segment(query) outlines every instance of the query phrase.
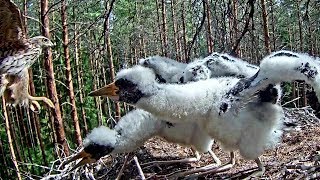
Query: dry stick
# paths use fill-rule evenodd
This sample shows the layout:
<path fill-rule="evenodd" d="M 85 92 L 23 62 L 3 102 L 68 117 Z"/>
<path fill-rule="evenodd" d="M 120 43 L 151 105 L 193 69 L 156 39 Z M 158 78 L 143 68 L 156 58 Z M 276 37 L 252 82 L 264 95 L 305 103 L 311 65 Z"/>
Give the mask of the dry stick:
<path fill-rule="evenodd" d="M 281 105 L 284 106 L 290 103 L 300 99 L 302 97 L 298 97 L 294 99 L 287 102 Z"/>
<path fill-rule="evenodd" d="M 123 164 L 116 178 L 116 180 L 120 180 L 120 179 L 122 175 L 124 170 L 129 158 L 130 154 L 131 153 L 127 153 L 125 157 L 125 159 Z"/>
<path fill-rule="evenodd" d="M 145 180 L 146 179 L 143 172 L 141 167 L 138 161 L 138 159 L 135 155 L 133 158 L 137 166 L 137 168 L 142 180 Z"/>
<path fill-rule="evenodd" d="M 18 179 L 21 180 L 21 176 L 19 170 L 18 163 L 17 165 L 16 157 L 14 152 L 14 148 L 12 142 L 12 140 L 10 132 L 9 122 L 7 112 L 5 100 L 3 96 L 2 97 L 2 104 L 4 116 L 6 128 L 6 131 L 8 138 L 9 147 L 12 161 L 13 161 L 14 167 L 16 171 Z"/>

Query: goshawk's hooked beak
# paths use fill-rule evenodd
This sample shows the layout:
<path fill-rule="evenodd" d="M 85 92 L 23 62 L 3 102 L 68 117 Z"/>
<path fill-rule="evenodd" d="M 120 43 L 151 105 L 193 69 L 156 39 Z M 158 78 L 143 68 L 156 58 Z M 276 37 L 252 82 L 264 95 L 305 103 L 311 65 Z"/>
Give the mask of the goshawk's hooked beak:
<path fill-rule="evenodd" d="M 101 96 L 108 97 L 113 100 L 116 101 L 120 100 L 119 99 L 119 95 L 118 93 L 119 89 L 115 84 L 115 82 L 114 82 L 112 83 L 111 83 L 97 90 L 93 91 L 88 94 L 90 96 Z"/>

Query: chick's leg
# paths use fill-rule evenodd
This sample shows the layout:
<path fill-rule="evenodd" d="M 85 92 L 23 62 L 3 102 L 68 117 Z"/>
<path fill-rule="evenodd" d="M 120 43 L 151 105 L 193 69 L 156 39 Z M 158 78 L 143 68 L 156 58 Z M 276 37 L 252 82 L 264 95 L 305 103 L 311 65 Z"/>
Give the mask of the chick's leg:
<path fill-rule="evenodd" d="M 255 179 L 258 177 L 263 175 L 265 171 L 265 168 L 262 163 L 260 159 L 259 160 L 259 156 L 256 160 L 255 158 L 255 162 L 256 162 L 258 166 L 258 170 L 255 171 L 247 177 L 246 176 L 245 180 L 248 180 L 252 178 Z"/>
<path fill-rule="evenodd" d="M 145 167 L 148 167 L 156 165 L 170 164 L 177 163 L 188 163 L 195 162 L 199 161 L 201 157 L 198 151 L 192 150 L 194 152 L 195 156 L 196 157 L 181 159 L 176 160 L 162 161 L 154 161 L 142 164 L 141 165 Z"/>
<path fill-rule="evenodd" d="M 234 152 L 230 152 L 230 161 L 227 163 L 223 165 L 217 167 L 217 165 L 216 164 L 212 164 L 202 167 L 187 171 L 179 173 L 173 174 L 174 177 L 184 177 L 188 176 L 188 179 L 190 176 L 190 179 L 196 179 L 196 177 L 206 175 L 206 174 L 217 173 L 225 171 L 231 169 L 235 164 L 235 154 Z M 191 175 L 192 174 L 194 175 Z"/>
<path fill-rule="evenodd" d="M 216 164 L 216 166 L 220 166 L 221 165 L 221 161 L 220 160 L 212 150 L 211 149 L 208 151 L 211 156 L 215 162 Z"/>

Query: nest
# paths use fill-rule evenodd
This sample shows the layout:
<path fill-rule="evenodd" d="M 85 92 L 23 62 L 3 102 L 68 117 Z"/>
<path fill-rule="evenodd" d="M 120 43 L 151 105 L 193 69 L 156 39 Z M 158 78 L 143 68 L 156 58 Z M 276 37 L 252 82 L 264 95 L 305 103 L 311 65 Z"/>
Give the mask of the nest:
<path fill-rule="evenodd" d="M 208 154 L 203 154 L 199 162 L 164 165 L 144 166 L 144 163 L 157 160 L 169 160 L 190 157 L 193 155 L 189 148 L 182 147 L 178 145 L 167 143 L 158 138 L 153 138 L 146 142 L 145 146 L 131 153 L 105 157 L 93 164 L 83 166 L 73 170 L 74 163 L 63 165 L 70 157 L 59 159 L 53 162 L 51 167 L 47 168 L 51 170 L 42 179 L 145 179 L 166 179 L 176 172 L 184 171 L 207 165 L 213 162 Z M 283 140 L 275 150 L 267 150 L 261 157 L 266 167 L 266 171 L 262 178 L 271 179 L 315 179 L 320 177 L 320 129 L 319 124 L 320 120 L 314 115 L 313 110 L 309 107 L 303 108 L 284 108 L 285 114 L 284 125 L 285 123 Z M 224 179 L 227 178 L 235 179 L 242 178 L 256 168 L 255 162 L 242 159 L 238 154 L 237 156 L 238 162 L 231 170 L 217 174 L 208 174 L 204 178 Z M 212 148 L 223 163 L 228 161 L 229 154 L 225 152 L 215 144 Z M 74 152 L 74 154 L 80 152 L 80 148 Z"/>

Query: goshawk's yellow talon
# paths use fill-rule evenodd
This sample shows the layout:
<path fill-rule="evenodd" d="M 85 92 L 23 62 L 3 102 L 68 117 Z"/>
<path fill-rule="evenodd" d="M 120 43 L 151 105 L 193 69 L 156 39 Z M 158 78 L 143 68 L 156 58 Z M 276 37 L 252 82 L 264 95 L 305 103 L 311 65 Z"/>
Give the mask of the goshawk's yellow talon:
<path fill-rule="evenodd" d="M 41 106 L 40 105 L 37 101 L 33 100 L 32 99 L 30 108 L 33 106 L 34 109 L 34 106 L 33 105 L 35 105 L 37 110 L 40 111 Z M 35 111 L 31 109 L 33 112 Z"/>
<path fill-rule="evenodd" d="M 29 104 L 31 105 L 29 107 L 32 112 L 36 112 L 35 108 L 33 104 Z"/>
<path fill-rule="evenodd" d="M 43 99 L 43 100 L 49 107 L 54 108 L 55 107 L 53 103 L 50 99 L 46 98 Z"/>
<path fill-rule="evenodd" d="M 45 97 L 34 97 L 29 95 L 28 98 L 28 99 L 32 101 L 32 103 L 35 101 L 44 101 L 42 102 L 46 103 L 49 107 L 54 108 L 54 105 L 51 100 Z M 39 104 L 38 102 L 36 103 Z"/>

